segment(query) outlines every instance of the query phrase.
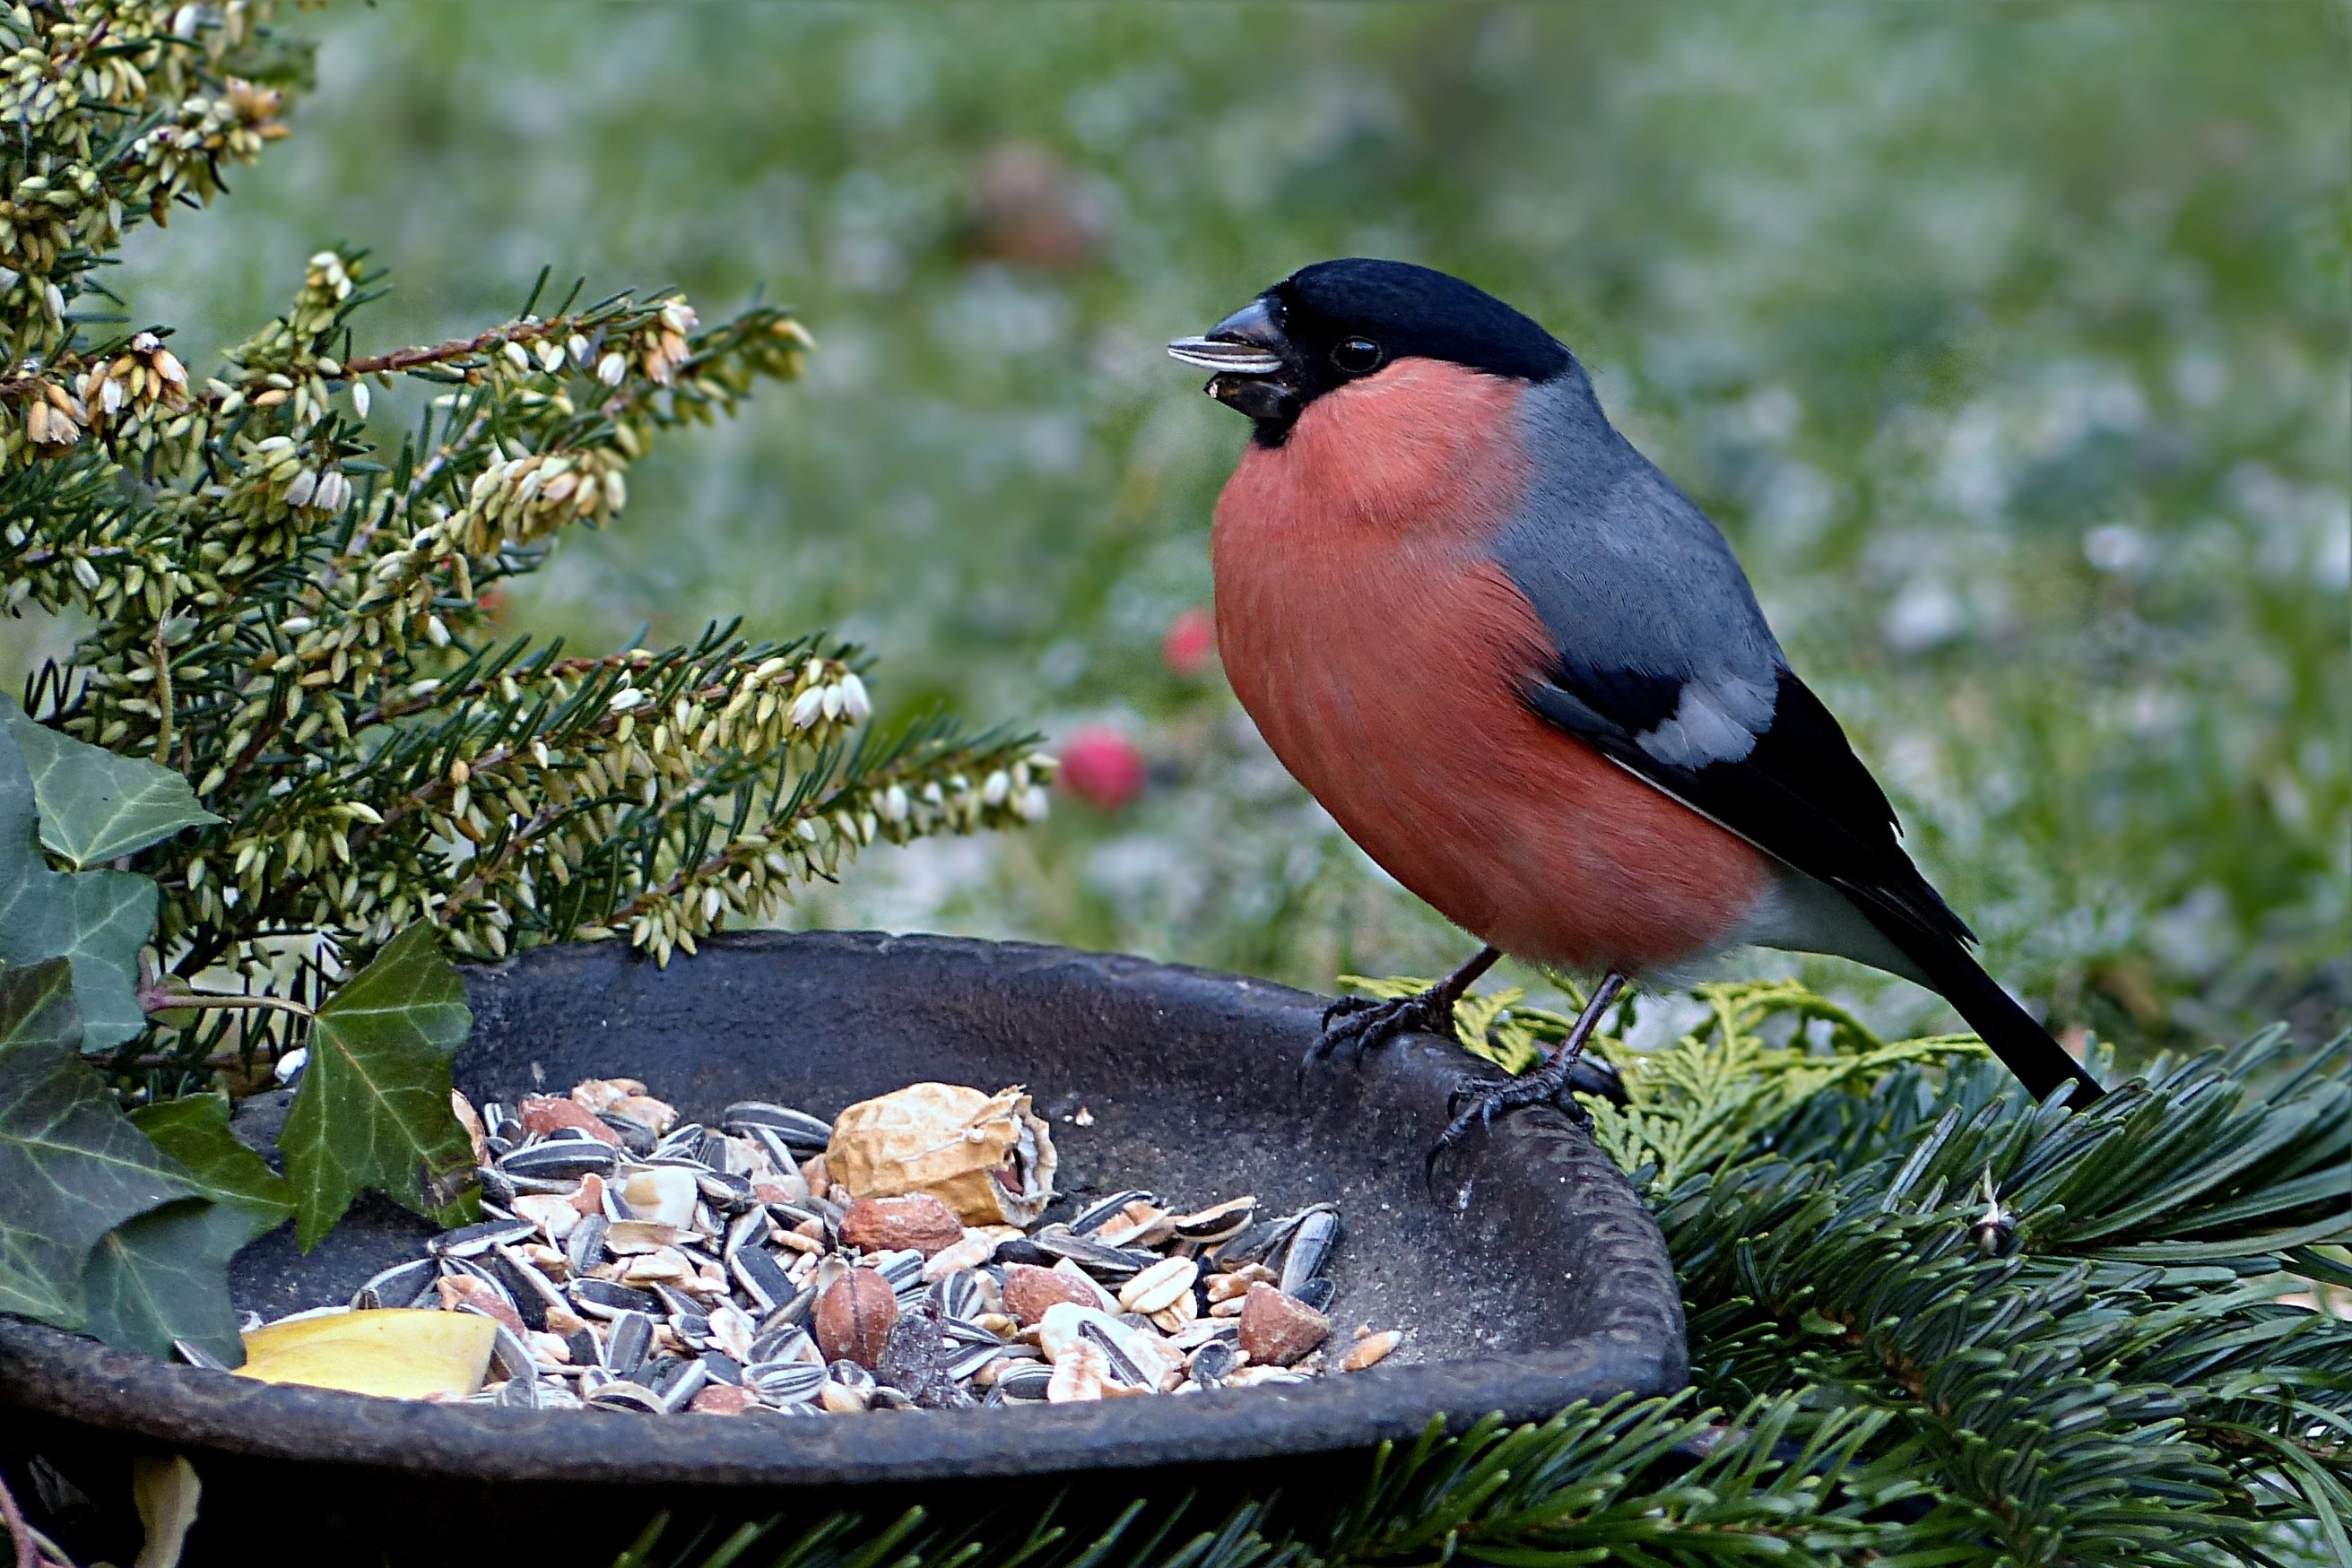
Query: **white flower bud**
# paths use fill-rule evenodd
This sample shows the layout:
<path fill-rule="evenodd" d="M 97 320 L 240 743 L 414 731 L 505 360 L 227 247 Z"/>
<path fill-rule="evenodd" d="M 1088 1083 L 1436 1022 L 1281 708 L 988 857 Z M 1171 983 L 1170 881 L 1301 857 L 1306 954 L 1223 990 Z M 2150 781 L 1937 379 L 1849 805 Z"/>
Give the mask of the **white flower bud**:
<path fill-rule="evenodd" d="M 992 807 L 1003 805 L 1010 792 L 1012 783 L 1006 771 L 1000 769 L 991 773 L 983 784 L 982 797 L 986 805 Z"/>
<path fill-rule="evenodd" d="M 355 414 L 362 419 L 368 417 L 371 402 L 371 392 L 368 385 L 363 379 L 352 383 L 350 393 Z"/>
<path fill-rule="evenodd" d="M 527 350 L 518 341 L 509 340 L 503 346 L 504 356 L 517 371 L 527 373 L 533 368 L 530 357 Z"/>
<path fill-rule="evenodd" d="M 306 507 L 311 503 L 320 477 L 314 471 L 305 468 L 298 474 L 289 486 L 286 497 L 287 505 L 295 507 Z"/>
<path fill-rule="evenodd" d="M 1043 787 L 1033 784 L 1020 794 L 1016 808 L 1019 815 L 1025 821 L 1034 822 L 1045 820 L 1049 813 L 1050 806 L 1048 793 Z"/>
<path fill-rule="evenodd" d="M 907 821 L 910 811 L 910 800 L 902 785 L 892 783 L 886 791 L 881 801 L 881 814 L 885 820 L 894 823 L 901 823 Z"/>
<path fill-rule="evenodd" d="M 646 699 L 646 693 L 633 687 L 624 687 L 613 693 L 608 699 L 608 711 L 618 714 L 624 714 L 642 705 Z"/>
<path fill-rule="evenodd" d="M 617 386 L 626 374 L 626 362 L 624 357 L 616 351 L 607 350 L 598 362 L 596 374 L 599 381 L 606 386 Z"/>
<path fill-rule="evenodd" d="M 804 729 L 811 727 L 822 714 L 825 689 L 822 687 L 810 687 L 795 699 L 789 712 L 789 722 L 795 729 Z"/>
<path fill-rule="evenodd" d="M 839 684 L 843 709 L 852 723 L 863 723 L 871 716 L 872 707 L 866 689 L 861 678 L 854 673 L 845 673 Z"/>

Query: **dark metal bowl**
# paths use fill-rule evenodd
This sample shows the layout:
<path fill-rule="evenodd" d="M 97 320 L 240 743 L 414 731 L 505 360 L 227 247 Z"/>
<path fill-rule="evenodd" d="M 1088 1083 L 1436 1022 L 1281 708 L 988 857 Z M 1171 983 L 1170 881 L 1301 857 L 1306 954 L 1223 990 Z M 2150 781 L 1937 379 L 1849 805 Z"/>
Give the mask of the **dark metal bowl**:
<path fill-rule="evenodd" d="M 526 1410 L 394 1402 L 247 1381 L 111 1351 L 88 1339 L 0 1319 L 0 1424 L 61 1454 L 173 1448 L 195 1458 L 211 1496 L 249 1472 L 279 1501 L 357 1486 L 382 1499 L 466 1492 L 485 1501 L 523 1491 L 642 1489 L 640 1517 L 679 1489 L 753 1493 L 1332 1455 L 1419 1433 L 1432 1416 L 1540 1418 L 1578 1399 L 1678 1389 L 1687 1368 L 1677 1284 L 1657 1229 L 1625 1179 L 1561 1113 L 1516 1113 L 1446 1163 L 1440 1202 L 1423 1186 L 1423 1158 L 1469 1058 L 1429 1037 L 1297 1075 L 1322 999 L 1265 982 L 1043 946 L 862 934 L 755 934 L 723 938 L 661 970 L 614 944 L 543 948 L 467 977 L 477 1023 L 457 1078 L 478 1102 L 626 1073 L 697 1117 L 744 1097 L 785 1101 L 822 1113 L 924 1078 L 995 1088 L 1021 1082 L 1054 1120 L 1064 1186 L 1136 1186 L 1201 1202 L 1249 1190 L 1280 1209 L 1334 1200 L 1347 1226 L 1335 1265 L 1340 1325 L 1404 1326 L 1408 1353 L 1371 1370 L 1301 1385 L 1007 1411 L 878 1413 L 819 1420 Z M 385 1204 L 368 1202 L 307 1259 L 282 1231 L 241 1254 L 234 1276 L 239 1304 L 271 1315 L 345 1298 L 370 1272 L 416 1252 L 427 1227 Z"/>

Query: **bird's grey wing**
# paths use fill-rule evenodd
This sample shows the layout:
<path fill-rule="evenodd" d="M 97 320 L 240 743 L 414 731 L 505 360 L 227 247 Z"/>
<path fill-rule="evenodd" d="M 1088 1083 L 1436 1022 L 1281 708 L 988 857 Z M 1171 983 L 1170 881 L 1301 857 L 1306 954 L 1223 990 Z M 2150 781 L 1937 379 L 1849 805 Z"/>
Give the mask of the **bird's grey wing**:
<path fill-rule="evenodd" d="M 1547 720 L 1789 865 L 1841 890 L 1891 937 L 1969 942 L 1973 936 L 1922 876 L 1900 844 L 1895 810 L 1832 715 L 1789 667 L 1726 540 L 1698 508 L 1606 423 L 1580 377 L 1529 392 L 1521 418 L 1533 470 L 1521 507 L 1495 539 L 1494 553 L 1550 632 L 1553 666 L 1530 674 L 1523 696 Z"/>

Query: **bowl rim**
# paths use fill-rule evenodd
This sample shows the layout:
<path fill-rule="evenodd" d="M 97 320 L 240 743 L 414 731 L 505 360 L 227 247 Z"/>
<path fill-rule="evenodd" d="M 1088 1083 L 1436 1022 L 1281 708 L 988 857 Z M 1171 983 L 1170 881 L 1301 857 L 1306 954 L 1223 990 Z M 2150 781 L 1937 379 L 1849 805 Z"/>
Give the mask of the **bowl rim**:
<path fill-rule="evenodd" d="M 293 1462 L 322 1460 L 470 1480 L 674 1483 L 740 1487 L 847 1485 L 1212 1463 L 1360 1448 L 1420 1436 L 1435 1417 L 1454 1431 L 1490 1413 L 1513 1422 L 1544 1420 L 1578 1401 L 1674 1394 L 1688 1382 L 1682 1305 L 1661 1234 L 1633 1187 L 1584 1133 L 1556 1109 L 1532 1107 L 1498 1119 L 1487 1131 L 1491 1159 L 1556 1169 L 1578 1194 L 1577 1221 L 1609 1228 L 1616 1249 L 1596 1290 L 1598 1328 L 1543 1350 L 1373 1368 L 1303 1384 L 1023 1409 L 868 1413 L 823 1417 L 688 1413 L 654 1419 L 627 1413 L 401 1401 L 249 1380 L 114 1349 L 86 1336 L 0 1315 L 0 1402 L 91 1428 L 216 1451 Z M 1074 981 L 1148 988 L 1160 1005 L 1255 1015 L 1269 1029 L 1296 1033 L 1328 999 L 1262 980 L 1034 944 L 862 933 L 756 933 L 707 940 L 703 948 L 751 954 L 786 948 L 803 958 L 833 947 L 871 957 L 908 950 L 933 959 L 1068 972 Z M 1423 1035 L 1384 1049 L 1367 1076 L 1391 1080 L 1394 1092 L 1443 1098 L 1463 1070 L 1459 1050 Z M 541 947 L 468 975 L 470 991 L 537 966 L 610 960 L 610 946 Z"/>

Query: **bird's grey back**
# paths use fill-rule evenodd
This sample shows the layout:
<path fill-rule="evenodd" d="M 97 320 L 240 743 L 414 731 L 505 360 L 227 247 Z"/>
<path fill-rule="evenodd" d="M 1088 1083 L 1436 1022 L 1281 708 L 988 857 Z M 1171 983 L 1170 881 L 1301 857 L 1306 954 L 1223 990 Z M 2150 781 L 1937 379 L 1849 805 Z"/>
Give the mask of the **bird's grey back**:
<path fill-rule="evenodd" d="M 1672 720 L 1683 686 L 1695 686 L 1715 711 L 1752 735 L 1769 727 L 1782 654 L 1738 561 L 1720 532 L 1700 509 L 1610 424 L 1580 364 L 1526 392 L 1518 417 L 1531 471 L 1521 503 L 1494 540 L 1494 555 L 1532 603 L 1580 687 L 1622 690 L 1629 708 L 1655 705 L 1653 723 L 1674 727 L 1653 746 L 1692 754 L 1661 758 L 1696 764 L 1727 754 L 1725 741 L 1696 731 L 1686 737 Z"/>

